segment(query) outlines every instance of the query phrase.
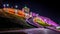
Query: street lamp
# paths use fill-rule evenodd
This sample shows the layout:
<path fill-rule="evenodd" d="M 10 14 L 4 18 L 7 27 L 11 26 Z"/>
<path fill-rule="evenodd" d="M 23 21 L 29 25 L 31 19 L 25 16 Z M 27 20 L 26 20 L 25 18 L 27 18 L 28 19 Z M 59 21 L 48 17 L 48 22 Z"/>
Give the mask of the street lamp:
<path fill-rule="evenodd" d="M 18 6 L 16 4 L 15 6 L 16 10 L 15 8 L 15 14 L 17 14 L 18 9 L 17 11 Z"/>
<path fill-rule="evenodd" d="M 18 7 L 16 4 L 15 6 L 16 10 Z"/>
<path fill-rule="evenodd" d="M 3 5 L 4 9 L 6 5 L 4 3 Z"/>
<path fill-rule="evenodd" d="M 7 12 L 8 12 L 8 8 L 9 4 L 6 4 L 7 8 Z"/>
<path fill-rule="evenodd" d="M 7 8 L 9 5 L 10 4 L 6 4 Z"/>

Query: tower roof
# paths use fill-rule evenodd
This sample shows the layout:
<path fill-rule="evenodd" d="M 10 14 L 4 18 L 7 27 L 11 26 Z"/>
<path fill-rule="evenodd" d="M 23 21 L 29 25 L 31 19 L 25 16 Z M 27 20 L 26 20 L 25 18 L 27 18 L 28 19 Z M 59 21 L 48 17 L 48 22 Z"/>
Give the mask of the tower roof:
<path fill-rule="evenodd" d="M 25 7 L 23 8 L 28 8 L 25 4 Z"/>

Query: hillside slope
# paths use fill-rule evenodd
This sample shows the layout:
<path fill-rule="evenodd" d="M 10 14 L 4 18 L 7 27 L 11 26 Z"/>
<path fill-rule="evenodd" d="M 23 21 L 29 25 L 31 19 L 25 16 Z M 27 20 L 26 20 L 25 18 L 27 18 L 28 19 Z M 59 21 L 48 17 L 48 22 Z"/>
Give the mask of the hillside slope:
<path fill-rule="evenodd" d="M 17 29 L 15 28 L 19 29 L 32 28 L 35 26 L 32 26 L 26 23 L 25 19 L 21 17 L 14 14 L 11 14 L 7 12 L 2 9 L 0 9 L 0 30 L 3 29 L 1 30 L 10 29 Z"/>

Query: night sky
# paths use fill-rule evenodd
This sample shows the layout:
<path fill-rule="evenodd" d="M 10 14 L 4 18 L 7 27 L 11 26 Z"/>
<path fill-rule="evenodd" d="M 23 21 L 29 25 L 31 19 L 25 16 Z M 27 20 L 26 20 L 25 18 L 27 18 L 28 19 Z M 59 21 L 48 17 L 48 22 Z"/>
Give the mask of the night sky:
<path fill-rule="evenodd" d="M 59 5 L 57 2 L 59 2 L 54 0 L 53 2 L 52 0 L 48 1 L 42 0 L 43 1 L 35 0 L 0 0 L 0 8 L 4 7 L 1 5 L 3 4 L 7 4 L 7 3 L 11 5 L 8 7 L 13 7 L 13 9 L 15 5 L 18 5 L 18 9 L 22 9 L 25 5 L 30 8 L 32 12 L 38 13 L 39 15 L 47 17 L 58 23 L 59 23 L 60 19 L 60 14 L 59 10 L 60 12 Z"/>

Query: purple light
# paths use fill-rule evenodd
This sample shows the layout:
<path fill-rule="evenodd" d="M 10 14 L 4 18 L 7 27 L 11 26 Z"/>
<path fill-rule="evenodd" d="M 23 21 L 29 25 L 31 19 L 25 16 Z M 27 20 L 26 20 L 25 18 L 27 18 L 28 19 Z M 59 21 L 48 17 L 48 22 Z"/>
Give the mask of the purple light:
<path fill-rule="evenodd" d="M 57 24 L 50 19 L 46 17 L 40 16 L 37 15 L 39 14 L 33 13 L 31 14 L 34 16 L 38 16 L 39 17 L 45 22 L 50 25 L 55 26 L 55 27 L 59 25 Z"/>
<path fill-rule="evenodd" d="M 57 26 L 59 25 L 55 23 L 55 22 L 48 18 L 40 16 L 40 18 L 44 19 L 42 20 L 49 24 L 54 25 L 52 26 Z M 46 20 L 45 21 L 45 19 L 46 19 Z"/>
<path fill-rule="evenodd" d="M 36 16 L 36 14 L 34 13 L 32 13 L 32 16 Z"/>

